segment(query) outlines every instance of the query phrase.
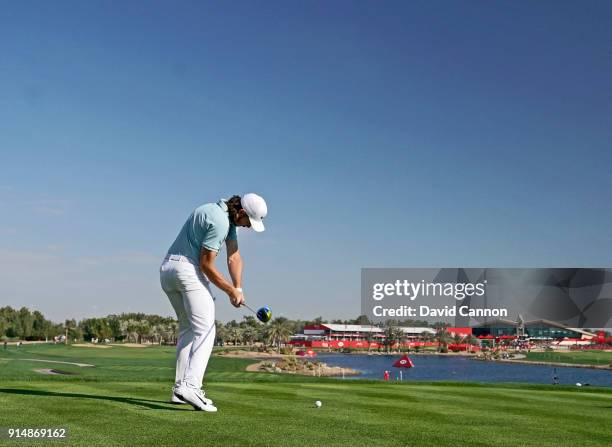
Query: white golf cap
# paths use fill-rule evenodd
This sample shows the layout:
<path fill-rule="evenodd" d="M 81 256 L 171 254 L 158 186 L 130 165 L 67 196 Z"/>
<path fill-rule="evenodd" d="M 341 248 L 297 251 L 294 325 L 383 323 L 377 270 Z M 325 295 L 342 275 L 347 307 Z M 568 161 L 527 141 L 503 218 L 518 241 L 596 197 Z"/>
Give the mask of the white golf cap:
<path fill-rule="evenodd" d="M 267 214 L 267 206 L 265 200 L 257 194 L 251 193 L 247 193 L 241 199 L 241 204 L 248 216 L 253 230 L 257 232 L 263 232 L 265 228 L 262 220 Z"/>

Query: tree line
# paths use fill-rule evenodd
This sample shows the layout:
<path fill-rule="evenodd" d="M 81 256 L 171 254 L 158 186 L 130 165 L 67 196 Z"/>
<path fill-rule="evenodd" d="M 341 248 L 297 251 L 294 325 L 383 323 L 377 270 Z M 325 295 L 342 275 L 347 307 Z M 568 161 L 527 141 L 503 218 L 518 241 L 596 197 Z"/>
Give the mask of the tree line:
<path fill-rule="evenodd" d="M 37 311 L 32 312 L 25 307 L 17 310 L 8 306 L 0 308 L 0 338 L 15 338 L 27 340 L 37 340 L 51 338 L 61 332 L 61 325 L 58 325 L 46 319 L 41 312 Z"/>
<path fill-rule="evenodd" d="M 71 341 L 89 341 L 94 340 L 103 341 L 143 343 L 166 343 L 173 344 L 177 343 L 179 328 L 178 322 L 175 318 L 139 313 L 112 314 L 105 317 L 88 318 L 77 321 L 69 318 L 62 323 L 55 323 L 46 319 L 40 311 L 31 311 L 26 307 L 17 309 L 7 306 L 0 308 L 0 340 L 14 339 L 19 340 L 52 340 L 56 337 L 66 336 Z M 327 322 L 320 317 L 313 320 L 291 320 L 279 316 L 265 326 L 252 316 L 246 316 L 239 323 L 235 320 L 224 323 L 216 320 L 216 344 L 253 344 L 257 342 L 263 342 L 267 344 L 278 345 L 288 340 L 290 336 L 303 331 L 304 326 Z M 367 319 L 362 316 L 354 320 L 334 320 L 333 323 L 352 324 L 368 324 Z"/>
<path fill-rule="evenodd" d="M 55 323 L 46 319 L 40 311 L 30 311 L 26 306 L 18 309 L 8 306 L 0 308 L 0 340 L 13 339 L 33 341 L 34 340 L 52 340 L 56 337 L 67 336 L 69 340 L 88 341 L 95 339 L 102 340 L 144 342 L 144 341 L 157 342 L 163 339 L 170 342 L 176 342 L 178 323 L 175 319 L 156 315 L 149 315 L 142 313 L 125 313 L 118 315 L 108 315 L 107 317 L 82 319 L 78 322 L 74 319 L 68 319 L 63 323 Z"/>
<path fill-rule="evenodd" d="M 83 319 L 78 322 L 74 319 L 65 320 L 64 323 L 55 323 L 46 319 L 40 311 L 31 311 L 25 307 L 17 310 L 7 306 L 0 309 L 0 339 L 43 340 L 52 340 L 65 334 L 70 341 L 103 341 L 143 343 L 161 343 L 176 344 L 178 337 L 178 322 L 175 318 L 139 313 L 112 314 L 105 317 Z M 216 322 L 216 344 L 251 345 L 258 342 L 277 347 L 289 340 L 292 334 L 302 333 L 305 326 L 328 323 L 339 324 L 354 324 L 367 325 L 372 323 L 364 314 L 354 319 L 326 321 L 321 317 L 310 320 L 292 320 L 282 317 L 275 318 L 269 323 L 263 326 L 255 317 L 248 315 L 240 321 L 233 320 L 226 323 Z M 383 327 L 386 336 L 385 345 L 389 346 L 404 341 L 403 332 L 397 327 L 406 326 L 428 327 L 427 321 L 406 320 L 404 321 L 388 321 Z M 423 332 L 423 339 L 431 338 L 444 344 L 453 342 L 445 331 L 448 324 L 440 322 L 432 325 L 437 331 L 435 337 Z"/>

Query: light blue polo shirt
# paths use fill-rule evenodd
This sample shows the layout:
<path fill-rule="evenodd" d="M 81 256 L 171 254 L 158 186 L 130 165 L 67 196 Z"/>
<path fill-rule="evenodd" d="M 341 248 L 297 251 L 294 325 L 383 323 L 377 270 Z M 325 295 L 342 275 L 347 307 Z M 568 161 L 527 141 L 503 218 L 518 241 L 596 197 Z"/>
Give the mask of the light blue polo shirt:
<path fill-rule="evenodd" d="M 167 255 L 181 255 L 186 257 L 193 261 L 197 266 L 199 263 L 201 248 L 203 247 L 211 251 L 218 252 L 225 240 L 237 240 L 237 233 L 235 225 L 230 223 L 227 205 L 223 199 L 215 203 L 208 203 L 200 206 L 195 209 L 186 221 L 176 239 L 168 251 Z"/>

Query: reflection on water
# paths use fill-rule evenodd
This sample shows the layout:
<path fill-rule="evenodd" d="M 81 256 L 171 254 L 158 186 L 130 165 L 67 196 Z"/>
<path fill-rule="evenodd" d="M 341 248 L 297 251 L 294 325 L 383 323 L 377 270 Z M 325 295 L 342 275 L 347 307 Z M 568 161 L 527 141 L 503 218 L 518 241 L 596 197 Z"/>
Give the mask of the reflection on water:
<path fill-rule="evenodd" d="M 467 357 L 454 356 L 416 355 L 411 357 L 415 365 L 413 369 L 402 369 L 404 381 L 445 381 L 498 382 L 515 382 L 545 384 L 551 384 L 555 375 L 555 368 L 559 383 L 563 385 L 588 384 L 595 386 L 612 386 L 612 371 L 584 368 L 547 366 L 478 361 Z M 399 369 L 392 367 L 393 362 L 401 356 L 395 355 L 364 355 L 320 353 L 318 359 L 331 365 L 353 368 L 362 372 L 356 379 L 382 379 L 385 370 L 390 370 L 392 380 L 399 376 Z"/>

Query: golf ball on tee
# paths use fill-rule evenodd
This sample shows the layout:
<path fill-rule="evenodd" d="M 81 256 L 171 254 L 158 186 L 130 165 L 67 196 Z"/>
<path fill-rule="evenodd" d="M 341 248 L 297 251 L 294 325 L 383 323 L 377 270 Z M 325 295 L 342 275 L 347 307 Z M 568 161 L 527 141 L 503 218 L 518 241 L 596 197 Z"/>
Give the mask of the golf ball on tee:
<path fill-rule="evenodd" d="M 319 408 L 322 406 L 322 402 L 320 400 L 316 400 L 318 401 L 315 401 L 315 405 L 318 409 Z"/>

